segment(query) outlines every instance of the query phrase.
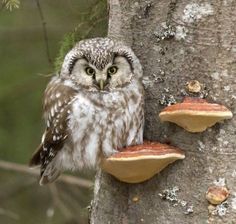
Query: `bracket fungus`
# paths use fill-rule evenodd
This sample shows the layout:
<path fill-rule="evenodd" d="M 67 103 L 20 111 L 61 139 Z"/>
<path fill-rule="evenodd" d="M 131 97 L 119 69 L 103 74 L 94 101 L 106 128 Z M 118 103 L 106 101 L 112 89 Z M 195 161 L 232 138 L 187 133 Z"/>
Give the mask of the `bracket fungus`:
<path fill-rule="evenodd" d="M 180 126 L 186 130 L 190 132 L 202 132 L 206 130 L 206 129 L 223 120 L 232 118 L 232 112 L 224 106 L 219 104 L 209 103 L 203 99 L 186 97 L 182 103 L 178 103 L 164 108 L 159 115 L 161 121 L 167 121 L 172 122 Z"/>
<path fill-rule="evenodd" d="M 110 157 L 103 159 L 101 163 L 101 167 L 105 172 L 109 173 L 121 181 L 128 183 L 139 183 L 149 179 L 162 170 L 169 164 L 179 159 L 184 159 L 185 157 L 183 151 L 175 147 L 165 144 L 154 142 L 144 142 L 144 144 L 140 145 L 126 147 L 121 151 L 115 154 Z"/>
<path fill-rule="evenodd" d="M 206 198 L 209 202 L 210 203 L 214 205 L 218 205 L 222 203 L 224 201 L 229 197 L 229 191 L 226 187 L 218 186 L 213 186 L 209 187 L 206 193 Z"/>
<path fill-rule="evenodd" d="M 201 83 L 197 80 L 192 80 L 188 82 L 187 81 L 187 86 L 186 86 L 188 91 L 192 93 L 198 93 L 200 92 L 202 87 Z"/>

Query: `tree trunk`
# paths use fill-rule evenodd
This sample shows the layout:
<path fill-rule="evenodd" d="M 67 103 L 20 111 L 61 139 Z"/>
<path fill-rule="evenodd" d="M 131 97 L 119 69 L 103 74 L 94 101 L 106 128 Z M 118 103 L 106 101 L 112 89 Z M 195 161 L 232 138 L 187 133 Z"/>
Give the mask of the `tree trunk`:
<path fill-rule="evenodd" d="M 144 71 L 144 84 L 146 91 L 145 115 L 146 119 L 144 137 L 150 140 L 156 140 L 176 146 L 184 150 L 186 154 L 185 160 L 176 162 L 148 181 L 138 184 L 131 184 L 121 183 L 109 175 L 99 171 L 96 177 L 91 217 L 91 224 L 125 224 L 140 223 L 151 224 L 155 223 L 162 224 L 174 223 L 178 224 L 231 223 L 236 223 L 236 154 L 235 150 L 236 146 L 236 118 L 218 124 L 202 133 L 190 133 L 173 124 L 160 122 L 158 115 L 163 108 L 165 104 L 182 101 L 184 95 L 189 94 L 185 91 L 186 83 L 191 80 L 198 80 L 205 87 L 199 97 L 206 97 L 208 101 L 212 101 L 227 106 L 234 114 L 236 110 L 236 81 L 235 77 L 236 67 L 235 59 L 236 53 L 236 2 L 231 0 L 200 1 L 178 0 L 138 1 L 124 0 L 110 0 L 109 36 L 123 39 L 132 47 L 141 61 Z M 216 207 L 209 206 L 204 195 L 210 185 L 226 185 L 230 192 L 230 197 L 226 202 Z"/>

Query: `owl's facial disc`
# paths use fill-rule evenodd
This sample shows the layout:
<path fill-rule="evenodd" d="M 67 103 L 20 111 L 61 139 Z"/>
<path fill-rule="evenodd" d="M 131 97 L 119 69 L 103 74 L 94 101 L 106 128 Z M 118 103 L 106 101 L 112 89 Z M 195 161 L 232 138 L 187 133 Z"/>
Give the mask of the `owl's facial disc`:
<path fill-rule="evenodd" d="M 110 62 L 108 62 L 106 66 L 102 69 L 98 69 L 96 66 L 85 59 L 78 59 L 73 68 L 71 74 L 76 83 L 84 87 L 90 91 L 103 91 L 108 92 L 117 88 L 121 88 L 130 82 L 132 77 L 132 72 L 131 67 L 129 63 L 125 57 L 121 56 L 117 56 Z"/>

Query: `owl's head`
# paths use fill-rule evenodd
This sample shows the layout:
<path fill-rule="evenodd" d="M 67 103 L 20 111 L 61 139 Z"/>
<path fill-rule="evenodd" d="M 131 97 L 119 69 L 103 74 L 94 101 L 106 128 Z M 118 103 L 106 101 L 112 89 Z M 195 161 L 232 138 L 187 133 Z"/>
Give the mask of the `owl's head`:
<path fill-rule="evenodd" d="M 62 68 L 60 75 L 66 79 L 70 79 L 77 85 L 89 91 L 109 91 L 116 90 L 122 88 L 126 86 L 134 80 L 139 80 L 142 76 L 142 69 L 139 61 L 132 50 L 121 42 L 117 41 L 107 38 L 95 38 L 78 42 L 74 48 L 66 55 Z"/>

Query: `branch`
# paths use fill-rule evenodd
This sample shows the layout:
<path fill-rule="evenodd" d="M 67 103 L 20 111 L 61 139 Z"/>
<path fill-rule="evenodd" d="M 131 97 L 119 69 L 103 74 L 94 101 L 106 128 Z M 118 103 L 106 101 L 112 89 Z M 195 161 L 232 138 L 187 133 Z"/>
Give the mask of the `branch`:
<path fill-rule="evenodd" d="M 58 190 L 55 184 L 51 184 L 49 187 L 51 193 L 53 198 L 54 204 L 54 206 L 58 207 L 67 219 L 69 219 L 74 216 L 72 214 L 70 210 L 70 208 L 69 210 L 60 198 Z"/>
<path fill-rule="evenodd" d="M 31 169 L 25 165 L 18 164 L 16 163 L 8 162 L 1 160 L 0 161 L 0 169 L 2 169 L 10 171 L 14 171 L 22 173 L 30 174 L 31 175 L 38 176 L 39 174 L 39 170 L 37 169 Z M 76 177 L 69 175 L 61 175 L 58 180 L 67 184 L 75 185 L 81 187 L 88 188 L 92 187 L 93 183 L 94 182 L 85 179 Z"/>
<path fill-rule="evenodd" d="M 43 10 L 42 12 L 41 6 L 39 2 L 39 0 L 35 0 L 36 2 L 40 17 L 43 29 L 43 32 L 44 40 L 46 48 L 46 52 L 49 64 L 52 65 L 52 61 L 50 55 L 49 47 L 48 36 L 47 32 L 46 23 L 44 17 Z"/>
<path fill-rule="evenodd" d="M 15 220 L 19 220 L 20 219 L 19 215 L 9 210 L 8 210 L 1 208 L 0 209 L 0 215 L 9 217 L 10 218 Z"/>

